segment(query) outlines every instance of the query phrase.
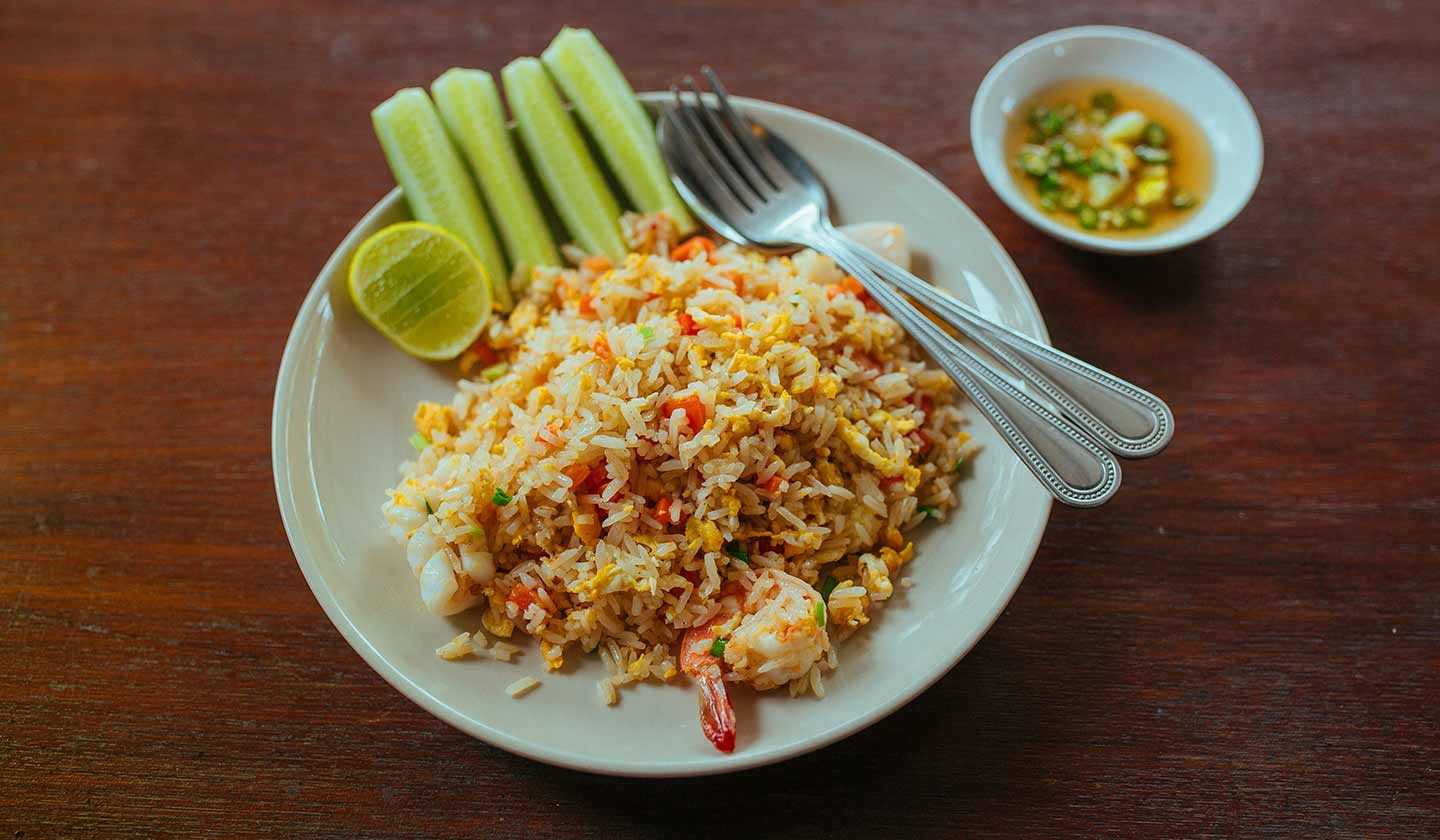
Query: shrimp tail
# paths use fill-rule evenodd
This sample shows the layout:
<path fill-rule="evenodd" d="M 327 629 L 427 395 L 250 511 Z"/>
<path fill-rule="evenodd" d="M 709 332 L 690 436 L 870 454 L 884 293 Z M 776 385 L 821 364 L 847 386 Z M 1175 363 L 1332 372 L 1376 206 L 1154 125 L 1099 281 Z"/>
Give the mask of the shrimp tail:
<path fill-rule="evenodd" d="M 723 681 L 717 669 L 698 675 L 700 713 L 702 730 L 707 739 L 720 751 L 727 753 L 733 752 L 736 740 L 736 719 Z"/>

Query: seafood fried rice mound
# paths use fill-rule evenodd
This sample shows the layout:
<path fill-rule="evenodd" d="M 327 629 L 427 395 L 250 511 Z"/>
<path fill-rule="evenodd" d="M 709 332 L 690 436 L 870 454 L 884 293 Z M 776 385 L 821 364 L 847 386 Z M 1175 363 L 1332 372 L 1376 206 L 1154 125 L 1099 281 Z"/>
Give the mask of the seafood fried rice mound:
<path fill-rule="evenodd" d="M 809 251 L 781 258 L 697 238 L 672 249 L 665 228 L 643 228 L 640 249 L 618 266 L 593 256 L 575 268 L 532 271 L 528 290 L 507 319 L 497 319 L 461 361 L 466 377 L 449 404 L 421 403 L 414 420 L 427 445 L 406 464 L 382 511 L 405 552 L 426 608 L 441 615 L 475 608 L 485 631 L 503 638 L 518 630 L 539 639 L 546 666 L 559 670 L 567 657 L 596 652 L 610 669 L 600 696 L 614 703 L 614 685 L 701 670 L 724 681 L 823 694 L 822 671 L 836 666 L 833 642 L 866 624 L 874 604 L 891 596 L 896 572 L 914 554 L 906 530 L 954 506 L 953 473 L 967 446 L 953 386 L 891 319 L 827 258 Z M 697 665 L 685 668 L 680 641 L 691 630 Z"/>

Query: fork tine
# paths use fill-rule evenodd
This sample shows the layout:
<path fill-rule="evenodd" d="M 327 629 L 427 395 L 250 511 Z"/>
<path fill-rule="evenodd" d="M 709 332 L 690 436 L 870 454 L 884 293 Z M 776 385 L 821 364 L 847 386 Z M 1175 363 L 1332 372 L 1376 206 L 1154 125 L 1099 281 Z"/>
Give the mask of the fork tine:
<path fill-rule="evenodd" d="M 740 115 L 730 104 L 728 92 L 715 71 L 706 65 L 701 71 L 708 81 L 719 102 L 721 112 L 734 134 L 748 153 L 749 158 L 763 170 L 767 178 L 777 190 L 795 184 L 795 179 L 776 157 L 755 138 L 756 125 Z"/>
<path fill-rule="evenodd" d="M 738 197 L 702 150 L 701 144 L 693 135 L 693 129 L 682 115 L 686 112 L 686 106 L 681 102 L 678 88 L 671 87 L 677 104 L 665 107 L 663 116 L 675 137 L 675 142 L 665 144 L 681 156 L 686 169 L 694 177 L 707 199 L 721 212 L 730 218 L 741 217 L 750 213 L 749 206 Z"/>
<path fill-rule="evenodd" d="M 696 94 L 696 105 L 690 106 L 685 104 L 678 88 L 672 87 L 672 93 L 675 98 L 680 120 L 686 127 L 691 143 L 697 147 L 710 165 L 709 170 L 726 185 L 737 199 L 748 208 L 756 208 L 765 202 L 736 170 L 734 165 L 717 146 L 696 115 L 695 110 L 705 107 Z M 693 87 L 693 79 L 687 77 L 686 82 Z"/>
<path fill-rule="evenodd" d="M 717 115 L 716 109 L 705 104 L 700 91 L 696 86 L 693 79 L 687 77 L 686 82 L 696 101 L 700 106 L 710 130 L 718 146 L 737 167 L 741 174 L 758 195 L 764 196 L 773 191 L 775 185 L 757 169 L 755 164 L 727 125 L 723 123 Z"/>

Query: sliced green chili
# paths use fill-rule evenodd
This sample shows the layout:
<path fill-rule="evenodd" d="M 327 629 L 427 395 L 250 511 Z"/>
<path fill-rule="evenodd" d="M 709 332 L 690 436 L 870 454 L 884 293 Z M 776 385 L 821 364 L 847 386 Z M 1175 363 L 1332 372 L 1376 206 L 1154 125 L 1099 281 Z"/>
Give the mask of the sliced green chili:
<path fill-rule="evenodd" d="M 1081 226 L 1086 229 L 1095 229 L 1098 225 L 1099 218 L 1097 209 L 1089 205 L 1085 205 L 1080 207 L 1077 213 L 1077 217 Z"/>
<path fill-rule="evenodd" d="M 815 616 L 817 626 L 822 627 L 826 624 L 826 609 L 825 602 L 821 601 L 816 603 Z"/>
<path fill-rule="evenodd" d="M 502 488 L 496 487 L 492 496 L 492 503 L 502 507 L 513 501 L 513 496 Z"/>

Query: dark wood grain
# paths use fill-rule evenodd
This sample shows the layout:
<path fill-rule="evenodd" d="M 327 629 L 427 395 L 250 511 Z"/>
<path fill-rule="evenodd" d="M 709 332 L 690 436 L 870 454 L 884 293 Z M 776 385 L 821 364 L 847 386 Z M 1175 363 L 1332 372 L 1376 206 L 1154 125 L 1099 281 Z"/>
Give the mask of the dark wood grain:
<path fill-rule="evenodd" d="M 1435 178 L 1440 168 L 1440 19 L 1431 3 L 883 3 L 339 3 L 8 0 L 0 8 L 0 837 L 640 836 L 664 833 L 975 837 L 1434 837 L 1440 834 L 1440 392 L 1440 229 Z M 1164 394 L 1176 409 L 1179 437 L 1160 459 L 1128 467 L 1125 492 L 1100 512 L 1057 510 L 1032 571 L 1004 616 L 968 659 L 908 708 L 844 743 L 776 767 L 713 780 L 640 782 L 591 777 L 519 759 L 451 730 L 404 699 L 365 666 L 323 616 L 295 565 L 276 509 L 269 458 L 269 409 L 283 342 L 307 286 L 336 242 L 391 182 L 368 126 L 368 108 L 399 86 L 425 83 L 450 65 L 492 67 L 540 49 L 563 23 L 592 25 L 640 89 L 662 87 L 703 60 L 721 67 L 732 89 L 816 111 L 881 139 L 926 167 L 980 212 L 1027 276 L 1058 344 Z M 1013 44 L 1048 29 L 1085 22 L 1124 23 L 1172 35 L 1213 57 L 1251 96 L 1267 138 L 1266 177 L 1242 218 L 1208 242 L 1169 256 L 1123 260 L 1078 254 L 1036 233 L 1005 208 L 983 183 L 967 142 L 969 98 L 988 66 Z"/>

